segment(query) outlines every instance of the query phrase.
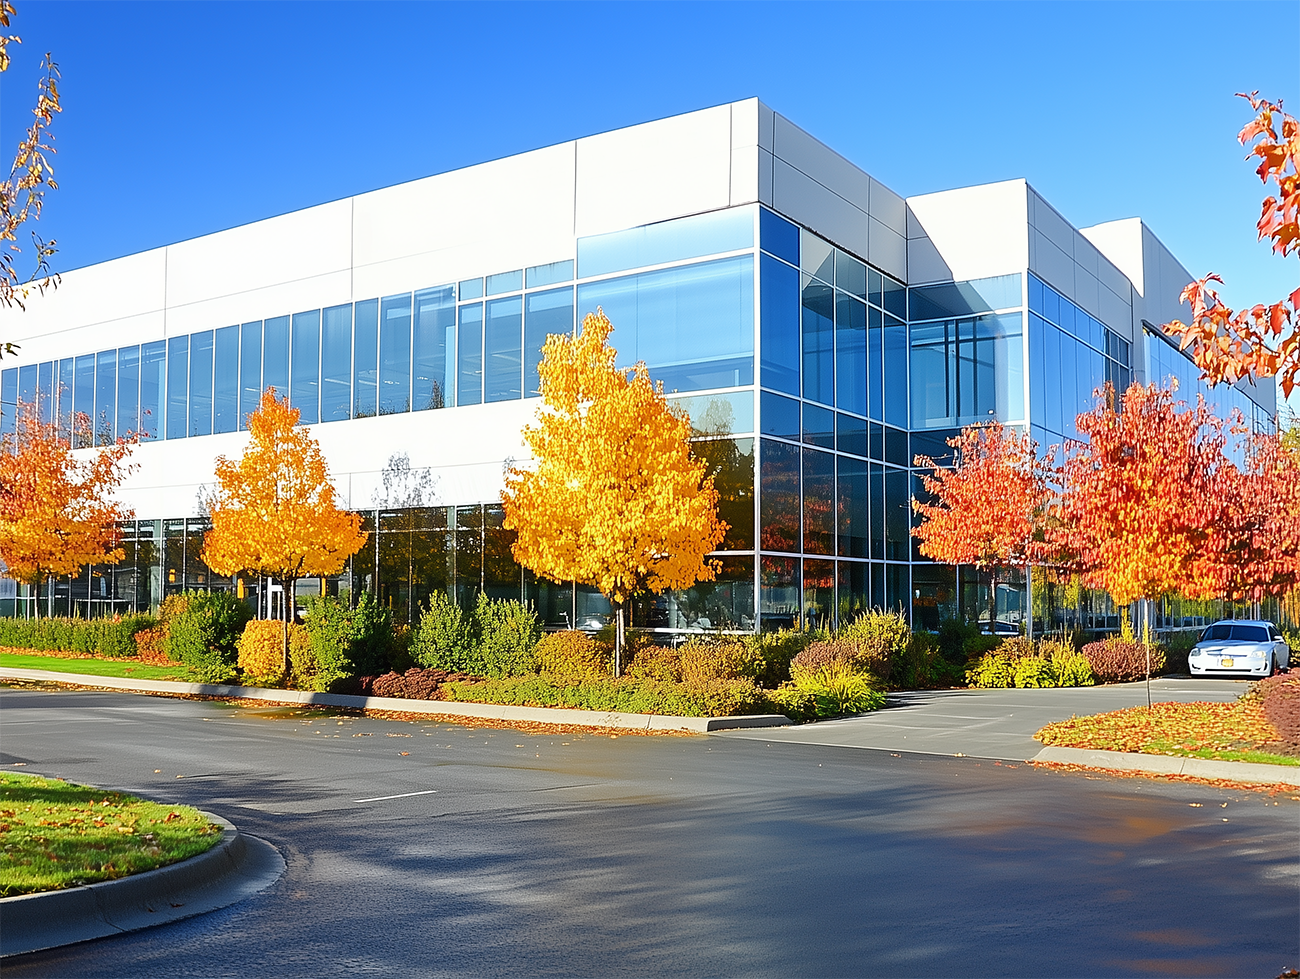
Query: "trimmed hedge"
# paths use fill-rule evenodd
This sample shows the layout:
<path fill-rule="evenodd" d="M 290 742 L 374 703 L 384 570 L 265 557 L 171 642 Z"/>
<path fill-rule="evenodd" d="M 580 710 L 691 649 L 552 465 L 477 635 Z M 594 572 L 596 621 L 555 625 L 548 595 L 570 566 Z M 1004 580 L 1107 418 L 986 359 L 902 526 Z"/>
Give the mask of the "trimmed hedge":
<path fill-rule="evenodd" d="M 453 701 L 657 714 L 672 716 L 721 716 L 756 713 L 766 710 L 767 700 L 753 683 L 741 680 L 713 682 L 696 686 L 630 678 L 565 682 L 552 677 L 534 675 L 530 676 L 484 680 L 480 682 L 449 682 L 441 685 L 440 690 L 446 700 Z"/>
<path fill-rule="evenodd" d="M 0 619 L 0 645 L 14 648 L 87 654 L 110 658 L 133 658 L 137 655 L 136 634 L 156 626 L 158 621 L 149 615 L 129 615 L 119 617 L 87 620 L 76 618 Z"/>
<path fill-rule="evenodd" d="M 1099 682 L 1120 682 L 1140 680 L 1146 678 L 1148 665 L 1148 649 L 1143 643 L 1113 637 L 1109 637 L 1103 640 L 1085 645 L 1082 652 Z M 1156 645 L 1150 645 L 1150 676 L 1158 676 L 1166 664 L 1163 649 Z"/>

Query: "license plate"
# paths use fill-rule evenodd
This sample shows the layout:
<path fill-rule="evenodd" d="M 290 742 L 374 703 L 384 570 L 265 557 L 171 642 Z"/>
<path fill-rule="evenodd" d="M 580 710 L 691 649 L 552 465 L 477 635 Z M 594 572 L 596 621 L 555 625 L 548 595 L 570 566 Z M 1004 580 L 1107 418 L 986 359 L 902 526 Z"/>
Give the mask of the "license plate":
<path fill-rule="evenodd" d="M 1221 668 L 1228 669 L 1233 668 L 1235 661 L 1233 658 L 1222 658 L 1220 661 Z"/>

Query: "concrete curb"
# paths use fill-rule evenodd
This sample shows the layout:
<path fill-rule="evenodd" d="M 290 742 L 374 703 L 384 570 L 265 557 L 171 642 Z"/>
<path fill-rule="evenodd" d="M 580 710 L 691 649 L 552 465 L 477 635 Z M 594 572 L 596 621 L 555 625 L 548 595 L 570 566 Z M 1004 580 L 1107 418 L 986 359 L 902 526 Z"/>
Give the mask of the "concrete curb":
<path fill-rule="evenodd" d="M 652 731 L 682 731 L 701 734 L 728 729 L 789 726 L 793 722 L 783 715 L 743 715 L 720 717 L 689 717 L 566 709 L 359 696 L 169 681 L 119 679 L 92 675 L 9 668 L 0 668 L 0 678 L 43 680 L 124 691 L 239 698 L 266 701 L 270 703 L 380 710 L 461 718 L 544 723 Z"/>
<path fill-rule="evenodd" d="M 1046 746 L 1028 761 L 1063 763 L 1088 767 L 1146 772 L 1156 774 L 1196 776 L 1200 778 L 1271 784 L 1284 784 L 1300 786 L 1300 767 L 1218 760 L 1053 746 Z"/>
<path fill-rule="evenodd" d="M 224 826 L 222 841 L 206 852 L 183 861 L 140 874 L 79 887 L 0 899 L 0 957 L 6 958 L 173 922 L 228 906 L 260 892 L 278 880 L 285 868 L 285 861 L 270 843 L 240 833 L 234 825 L 210 812 L 203 815 Z"/>

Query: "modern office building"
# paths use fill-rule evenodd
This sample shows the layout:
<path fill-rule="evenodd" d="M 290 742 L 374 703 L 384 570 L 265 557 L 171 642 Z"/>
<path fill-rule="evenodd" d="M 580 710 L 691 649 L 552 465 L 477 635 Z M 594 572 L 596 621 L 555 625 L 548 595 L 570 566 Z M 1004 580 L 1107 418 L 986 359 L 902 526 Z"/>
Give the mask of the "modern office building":
<path fill-rule="evenodd" d="M 430 593 L 527 597 L 552 625 L 591 622 L 608 609 L 597 594 L 539 581 L 513 563 L 498 501 L 507 464 L 526 461 L 520 431 L 537 410 L 539 352 L 547 334 L 567 331 L 599 305 L 611 318 L 621 362 L 640 361 L 689 412 L 723 496 L 722 515 L 729 525 L 718 582 L 640 603 L 633 622 L 663 630 L 772 627 L 841 616 L 866 606 L 904 606 L 921 625 L 986 608 L 976 576 L 919 559 L 909 535 L 915 454 L 942 457 L 959 426 L 992 418 L 1028 428 L 1041 444 L 1063 441 L 1100 383 L 1179 377 L 1185 395 L 1197 391 L 1196 371 L 1155 326 L 1179 315 L 1178 293 L 1192 277 L 1138 218 L 1076 230 L 1022 179 L 903 198 L 756 99 L 622 129 L 364 194 L 65 273 L 60 288 L 0 317 L 0 330 L 21 349 L 0 365 L 0 421 L 11 431 L 17 403 L 38 401 L 47 418 L 91 417 L 95 441 L 142 432 L 124 495 L 139 518 L 126 528 L 126 561 L 86 571 L 51 590 L 50 611 L 88 614 L 148 607 L 180 589 L 261 589 L 215 575 L 201 562 L 202 496 L 217 456 L 241 453 L 243 420 L 267 385 L 288 396 L 323 446 L 343 503 L 364 513 L 373 537 L 338 579 L 302 583 L 305 590 L 373 591 L 408 621 Z M 1236 407 L 1258 428 L 1273 424 L 1274 390 L 1246 386 L 1209 392 L 1221 412 Z M 1024 582 L 999 595 L 999 616 L 1015 621 L 1026 606 Z M 21 612 L 25 590 L 8 583 L 7 607 Z"/>

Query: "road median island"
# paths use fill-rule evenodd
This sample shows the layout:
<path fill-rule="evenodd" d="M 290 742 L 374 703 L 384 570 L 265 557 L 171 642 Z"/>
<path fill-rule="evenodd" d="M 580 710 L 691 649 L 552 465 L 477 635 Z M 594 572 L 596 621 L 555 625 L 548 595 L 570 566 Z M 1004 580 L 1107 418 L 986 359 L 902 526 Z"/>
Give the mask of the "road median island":
<path fill-rule="evenodd" d="M 221 827 L 221 840 L 209 849 L 193 857 L 152 870 L 90 884 L 0 898 L 0 956 L 5 958 L 156 926 L 226 907 L 267 888 L 281 876 L 286 864 L 274 847 L 262 840 L 241 834 L 233 824 L 214 814 L 205 812 L 201 815 Z"/>
<path fill-rule="evenodd" d="M 1209 780 L 1221 780 L 1272 785 L 1300 786 L 1300 768 L 1279 765 L 1128 752 L 1055 746 L 1045 746 L 1029 761 L 1034 764 L 1065 765 L 1091 769 L 1119 771 L 1171 776 L 1186 776 Z"/>
<path fill-rule="evenodd" d="M 226 685 L 153 680 L 124 679 L 30 669 L 0 668 L 0 679 L 35 680 L 113 690 L 179 696 L 193 696 L 260 701 L 272 705 L 314 706 L 425 715 L 454 722 L 469 720 L 536 723 L 630 730 L 699 733 L 740 728 L 786 726 L 792 722 L 783 715 L 740 715 L 717 717 L 694 717 L 476 703 L 453 701 L 361 696 Z"/>

